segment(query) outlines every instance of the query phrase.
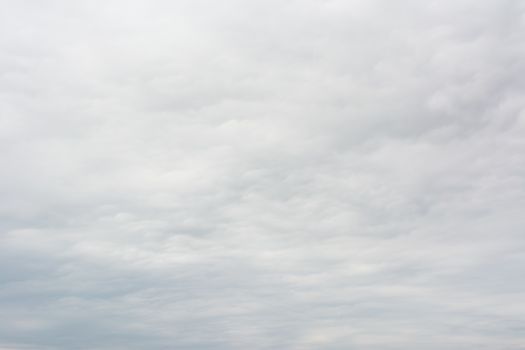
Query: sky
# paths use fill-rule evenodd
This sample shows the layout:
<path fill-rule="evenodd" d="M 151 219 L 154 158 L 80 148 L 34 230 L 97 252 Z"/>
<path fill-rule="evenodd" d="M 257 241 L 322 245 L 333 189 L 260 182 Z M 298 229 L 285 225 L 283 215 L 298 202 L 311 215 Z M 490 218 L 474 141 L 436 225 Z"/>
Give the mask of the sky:
<path fill-rule="evenodd" d="M 525 2 L 517 0 L 103 0 L 0 1 L 0 350 L 228 350 L 232 349 L 335 350 L 524 350 L 525 342 Z"/>

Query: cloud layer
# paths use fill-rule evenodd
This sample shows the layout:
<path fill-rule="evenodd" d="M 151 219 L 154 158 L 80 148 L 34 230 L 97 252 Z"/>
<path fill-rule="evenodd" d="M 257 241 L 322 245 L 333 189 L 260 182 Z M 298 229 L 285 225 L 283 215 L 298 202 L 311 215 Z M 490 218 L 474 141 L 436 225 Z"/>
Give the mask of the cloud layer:
<path fill-rule="evenodd" d="M 2 166 L 0 177 L 0 350 L 133 349 L 337 349 L 426 350 L 523 349 L 525 342 L 525 235 L 525 97 L 525 3 L 509 0 L 412 1 L 316 0 L 258 1 L 164 0 L 48 1 L 0 1 L 0 143 Z"/>

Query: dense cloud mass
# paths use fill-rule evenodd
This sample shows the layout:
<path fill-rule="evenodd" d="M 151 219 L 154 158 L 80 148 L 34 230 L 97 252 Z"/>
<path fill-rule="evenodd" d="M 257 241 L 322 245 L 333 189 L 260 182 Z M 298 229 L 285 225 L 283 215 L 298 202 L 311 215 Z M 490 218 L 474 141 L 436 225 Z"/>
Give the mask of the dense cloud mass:
<path fill-rule="evenodd" d="M 523 350 L 525 345 L 525 2 L 517 0 L 224 0 L 178 0 L 0 1 L 0 313 L 0 350 L 248 349 L 409 350 Z"/>

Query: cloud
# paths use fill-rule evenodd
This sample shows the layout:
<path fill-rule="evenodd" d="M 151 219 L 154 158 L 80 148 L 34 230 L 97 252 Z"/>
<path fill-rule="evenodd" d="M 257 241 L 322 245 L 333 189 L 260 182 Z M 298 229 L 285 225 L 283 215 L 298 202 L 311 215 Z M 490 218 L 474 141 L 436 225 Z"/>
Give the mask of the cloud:
<path fill-rule="evenodd" d="M 18 350 L 107 349 L 444 349 L 522 348 L 525 323 L 523 300 L 525 164 L 523 80 L 524 5 L 517 1 L 322 1 L 119 1 L 66 1 L 3 3 L 0 20 L 0 145 L 3 168 L 0 174 L 0 349 Z"/>

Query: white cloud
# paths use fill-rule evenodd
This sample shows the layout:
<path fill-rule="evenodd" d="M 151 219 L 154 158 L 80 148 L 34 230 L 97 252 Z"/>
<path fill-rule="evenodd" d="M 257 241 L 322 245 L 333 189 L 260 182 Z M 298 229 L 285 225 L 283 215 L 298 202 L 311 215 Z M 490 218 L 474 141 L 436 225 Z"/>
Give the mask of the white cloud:
<path fill-rule="evenodd" d="M 3 168 L 0 174 L 0 311 L 0 349 L 339 349 L 520 349 L 524 342 L 525 306 L 521 298 L 525 240 L 522 233 L 525 193 L 523 67 L 524 6 L 518 1 L 290 1 L 69 1 L 0 3 L 0 145 Z"/>

